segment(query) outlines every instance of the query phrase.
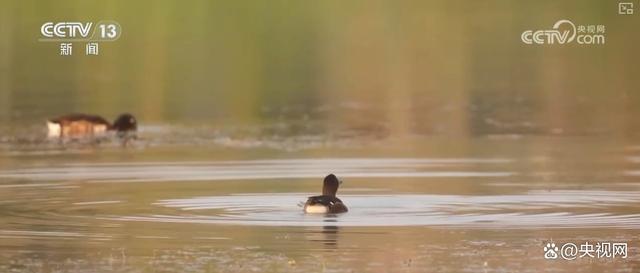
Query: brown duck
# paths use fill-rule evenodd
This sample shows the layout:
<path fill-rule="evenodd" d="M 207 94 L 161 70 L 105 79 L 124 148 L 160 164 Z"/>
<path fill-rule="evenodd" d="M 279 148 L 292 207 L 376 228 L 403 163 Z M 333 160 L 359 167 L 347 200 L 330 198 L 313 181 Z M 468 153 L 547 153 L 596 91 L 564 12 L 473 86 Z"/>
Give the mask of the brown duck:
<path fill-rule="evenodd" d="M 121 114 L 112 124 L 102 117 L 97 115 L 81 114 L 70 114 L 47 120 L 48 136 L 51 137 L 86 137 L 102 135 L 109 131 L 115 131 L 121 138 L 130 132 L 135 132 L 137 129 L 137 121 L 134 116 L 128 113 Z"/>

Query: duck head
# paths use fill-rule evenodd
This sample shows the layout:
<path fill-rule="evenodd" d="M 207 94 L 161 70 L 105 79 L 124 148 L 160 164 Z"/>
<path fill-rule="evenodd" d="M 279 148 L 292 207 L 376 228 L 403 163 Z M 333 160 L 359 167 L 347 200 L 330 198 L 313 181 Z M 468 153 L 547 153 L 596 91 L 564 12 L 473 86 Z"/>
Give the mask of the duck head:
<path fill-rule="evenodd" d="M 337 191 L 339 186 L 342 182 L 333 174 L 328 174 L 324 179 L 322 194 L 324 195 L 331 196 L 336 196 Z"/>
<path fill-rule="evenodd" d="M 137 130 L 137 122 L 136 118 L 132 115 L 128 113 L 124 113 L 119 116 L 114 122 L 112 126 L 113 130 L 117 131 L 120 135 L 120 133 L 132 132 Z"/>

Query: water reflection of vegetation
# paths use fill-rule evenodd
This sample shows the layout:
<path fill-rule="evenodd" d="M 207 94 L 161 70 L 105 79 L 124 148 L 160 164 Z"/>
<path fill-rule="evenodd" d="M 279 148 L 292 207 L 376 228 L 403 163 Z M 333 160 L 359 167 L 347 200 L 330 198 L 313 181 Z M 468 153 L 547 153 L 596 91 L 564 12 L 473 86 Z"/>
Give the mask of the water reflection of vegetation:
<path fill-rule="evenodd" d="M 187 5 L 168 2 L 151 5 L 109 2 L 75 5 L 46 1 L 35 6 L 14 2 L 5 3 L 0 14 L 0 54 L 0 120 L 6 123 L 39 121 L 46 117 L 69 111 L 88 111 L 111 115 L 125 110 L 136 111 L 145 122 L 188 121 L 215 122 L 219 124 L 261 124 L 281 120 L 309 119 L 323 121 L 316 127 L 331 130 L 346 128 L 383 128 L 386 136 L 441 133 L 463 136 L 490 133 L 623 133 L 635 130 L 638 98 L 633 91 L 640 81 L 632 69 L 639 59 L 626 53 L 637 47 L 640 37 L 631 34 L 636 26 L 615 16 L 606 3 L 566 2 L 558 4 L 505 3 L 501 1 L 477 3 L 434 2 L 388 3 L 382 2 L 348 3 L 325 1 L 314 3 L 246 3 L 197 1 Z M 123 26 L 124 34 L 118 42 L 102 44 L 100 57 L 74 56 L 70 58 L 58 57 L 56 44 L 35 43 L 33 35 L 44 18 L 80 18 L 113 18 Z M 549 25 L 563 15 L 556 10 L 571 10 L 581 13 L 581 22 L 607 25 L 607 45 L 593 47 L 525 47 L 518 40 L 520 30 Z M 583 7 L 576 11 L 576 3 Z"/>

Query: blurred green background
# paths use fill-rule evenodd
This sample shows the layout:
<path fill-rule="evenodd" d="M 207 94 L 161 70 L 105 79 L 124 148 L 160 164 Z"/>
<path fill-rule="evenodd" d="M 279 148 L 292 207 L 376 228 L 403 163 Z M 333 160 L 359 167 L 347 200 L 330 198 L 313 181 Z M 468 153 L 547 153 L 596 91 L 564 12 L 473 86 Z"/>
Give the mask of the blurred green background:
<path fill-rule="evenodd" d="M 12 1 L 2 0 L 0 13 L 0 122 L 5 126 L 40 123 L 46 118 L 69 112 L 87 112 L 105 115 L 110 119 L 124 110 L 135 113 L 143 123 L 260 124 L 283 120 L 315 120 L 319 127 L 339 124 L 338 128 L 379 128 L 385 135 L 436 134 L 467 136 L 497 133 L 539 134 L 634 134 L 640 126 L 636 118 L 640 104 L 638 60 L 640 15 L 618 15 L 617 1 L 208 1 Z M 84 43 L 75 43 L 74 56 L 59 56 L 59 43 L 38 42 L 40 26 L 47 21 L 91 21 L 116 20 L 124 32 L 118 41 L 100 43 L 100 56 L 84 56 Z M 523 30 L 549 29 L 559 19 L 568 19 L 577 24 L 606 26 L 606 45 L 524 45 L 519 38 Z"/>

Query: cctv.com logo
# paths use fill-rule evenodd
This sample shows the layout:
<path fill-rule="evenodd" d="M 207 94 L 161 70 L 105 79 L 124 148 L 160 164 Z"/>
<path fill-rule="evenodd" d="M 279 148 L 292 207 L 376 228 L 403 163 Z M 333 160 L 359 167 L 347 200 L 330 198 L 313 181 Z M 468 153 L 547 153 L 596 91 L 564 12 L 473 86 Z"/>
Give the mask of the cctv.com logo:
<path fill-rule="evenodd" d="M 549 44 L 568 44 L 574 42 L 583 45 L 605 44 L 605 25 L 579 25 L 577 26 L 569 20 L 564 19 L 556 22 L 551 29 L 545 30 L 525 30 L 521 35 L 521 40 L 526 44 L 531 45 L 536 44 L 540 45 Z"/>

